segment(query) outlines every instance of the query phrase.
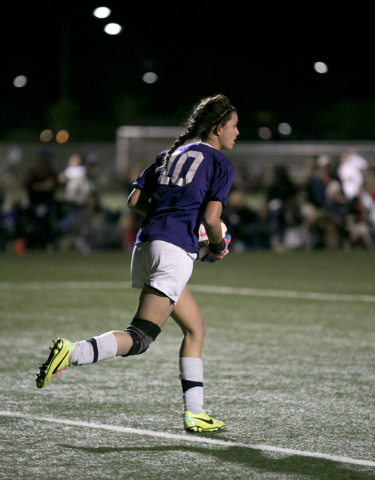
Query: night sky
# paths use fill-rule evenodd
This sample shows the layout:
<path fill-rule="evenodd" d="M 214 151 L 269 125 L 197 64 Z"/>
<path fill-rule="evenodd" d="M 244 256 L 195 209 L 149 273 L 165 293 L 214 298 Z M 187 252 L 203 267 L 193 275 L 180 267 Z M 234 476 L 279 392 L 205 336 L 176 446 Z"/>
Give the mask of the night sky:
<path fill-rule="evenodd" d="M 203 96 L 224 92 L 239 111 L 241 140 L 259 140 L 258 129 L 264 124 L 276 133 L 279 122 L 288 122 L 293 130 L 288 139 L 311 140 L 375 139 L 374 9 L 368 1 L 334 8 L 328 1 L 325 6 L 317 6 L 311 2 L 300 2 L 298 7 L 290 2 L 248 2 L 243 7 L 237 2 L 173 2 L 110 2 L 70 1 L 64 2 L 8 2 L 1 10 L 0 26 L 1 44 L 0 83 L 1 89 L 0 140 L 37 140 L 41 129 L 68 128 L 74 140 L 114 140 L 116 127 L 125 124 L 156 125 L 179 125 L 192 107 Z M 107 22 L 116 22 L 124 27 L 119 36 L 109 36 L 102 30 Z M 95 8 L 104 5 L 113 11 L 108 19 L 97 19 L 91 14 Z M 147 70 L 158 74 L 158 81 L 150 86 L 141 80 Z M 14 88 L 13 79 L 18 75 L 25 75 L 29 81 L 24 88 Z M 325 62 L 330 70 L 325 74 L 318 74 L 312 66 L 318 61 Z M 274 133 L 273 139 L 281 139 Z"/>

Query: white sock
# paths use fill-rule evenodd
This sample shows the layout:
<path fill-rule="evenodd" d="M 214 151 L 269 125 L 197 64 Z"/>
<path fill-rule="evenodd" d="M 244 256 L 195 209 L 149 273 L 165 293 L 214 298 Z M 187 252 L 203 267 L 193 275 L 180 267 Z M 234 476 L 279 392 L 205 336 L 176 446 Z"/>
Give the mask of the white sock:
<path fill-rule="evenodd" d="M 116 356 L 118 347 L 116 338 L 112 332 L 108 332 L 86 341 L 80 341 L 75 343 L 75 348 L 71 354 L 69 359 L 70 365 L 80 366 L 115 357 Z"/>
<path fill-rule="evenodd" d="M 203 409 L 203 366 L 201 358 L 193 357 L 183 357 L 179 359 L 179 367 L 180 373 L 179 377 L 181 381 L 183 392 L 184 410 L 196 414 L 201 413 Z"/>

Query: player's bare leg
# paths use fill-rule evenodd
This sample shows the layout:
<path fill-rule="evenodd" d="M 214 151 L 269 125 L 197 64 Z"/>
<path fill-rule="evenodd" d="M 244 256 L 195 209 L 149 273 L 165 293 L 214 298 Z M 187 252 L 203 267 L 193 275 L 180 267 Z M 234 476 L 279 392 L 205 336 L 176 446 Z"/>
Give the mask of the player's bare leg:
<path fill-rule="evenodd" d="M 177 303 L 171 312 L 171 316 L 180 327 L 183 333 L 183 338 L 180 350 L 180 357 L 201 357 L 201 356 L 206 328 L 201 312 L 193 296 L 186 286 L 181 294 Z"/>
<path fill-rule="evenodd" d="M 38 388 L 42 388 L 51 380 L 52 376 L 61 372 L 71 365 L 84 365 L 111 358 L 117 355 L 133 355 L 144 352 L 160 332 L 160 330 L 168 318 L 174 306 L 170 299 L 160 292 L 147 286 L 143 286 L 135 314 L 136 325 L 129 325 L 126 332 L 120 331 L 108 332 L 96 337 L 73 344 L 68 340 L 64 339 L 54 340 L 49 357 L 41 366 L 36 380 Z M 138 332 L 140 336 L 136 337 Z"/>
<path fill-rule="evenodd" d="M 170 299 L 160 292 L 146 285 L 144 285 L 140 295 L 137 308 L 134 315 L 135 318 L 140 318 L 156 324 L 161 329 L 169 317 L 174 307 L 174 306 Z M 119 331 L 117 332 L 113 332 L 118 344 L 117 355 L 127 355 L 133 344 L 133 340 L 129 334 L 125 332 Z"/>
<path fill-rule="evenodd" d="M 218 420 L 211 418 L 203 409 L 203 367 L 201 357 L 202 350 L 206 328 L 199 308 L 194 298 L 186 286 L 185 287 L 178 301 L 171 314 L 172 317 L 180 327 L 183 333 L 183 339 L 181 344 L 179 361 L 180 375 L 183 390 L 184 408 L 184 425 L 186 430 L 195 432 L 210 431 L 216 431 L 225 428 L 225 424 Z"/>

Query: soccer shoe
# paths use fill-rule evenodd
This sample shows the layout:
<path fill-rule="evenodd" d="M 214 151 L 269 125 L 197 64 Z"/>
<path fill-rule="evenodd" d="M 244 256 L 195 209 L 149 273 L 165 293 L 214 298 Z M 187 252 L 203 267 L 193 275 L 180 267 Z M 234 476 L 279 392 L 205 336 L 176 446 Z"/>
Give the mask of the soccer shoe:
<path fill-rule="evenodd" d="M 50 348 L 51 352 L 46 362 L 42 364 L 39 368 L 39 373 L 37 374 L 36 383 L 38 388 L 43 388 L 51 380 L 52 376 L 60 373 L 64 370 L 69 366 L 69 359 L 71 352 L 75 349 L 75 345 L 69 341 L 65 339 L 58 338 L 57 340 L 53 340 L 53 344 Z"/>
<path fill-rule="evenodd" d="M 183 416 L 184 420 L 184 424 L 185 430 L 189 431 L 198 432 L 211 432 L 221 430 L 225 428 L 225 423 L 214 419 L 207 415 L 207 414 L 204 410 L 199 414 L 194 414 L 188 411 L 186 411 Z"/>

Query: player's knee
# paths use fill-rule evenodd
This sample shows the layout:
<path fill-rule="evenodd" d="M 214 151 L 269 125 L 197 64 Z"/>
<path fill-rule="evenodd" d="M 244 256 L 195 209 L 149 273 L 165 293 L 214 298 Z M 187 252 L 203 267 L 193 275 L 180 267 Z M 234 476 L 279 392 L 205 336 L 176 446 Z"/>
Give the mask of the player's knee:
<path fill-rule="evenodd" d="M 202 330 L 203 334 L 204 337 L 206 333 L 206 324 L 203 322 Z"/>
<path fill-rule="evenodd" d="M 204 322 L 203 321 L 199 328 L 199 336 L 203 338 L 205 337 L 206 331 L 206 326 Z"/>
<path fill-rule="evenodd" d="M 126 329 L 125 332 L 129 334 L 133 340 L 133 344 L 131 348 L 127 354 L 122 356 L 126 357 L 134 355 L 138 355 L 145 352 L 149 346 L 156 338 L 160 334 L 161 330 L 159 326 L 152 322 L 146 320 L 134 318 Z"/>
<path fill-rule="evenodd" d="M 195 324 L 192 325 L 194 326 L 189 326 L 189 328 L 183 330 L 183 333 L 185 337 L 190 337 L 191 339 L 198 340 L 203 342 L 205 336 L 206 330 L 206 326 L 203 320 L 202 321 Z"/>

